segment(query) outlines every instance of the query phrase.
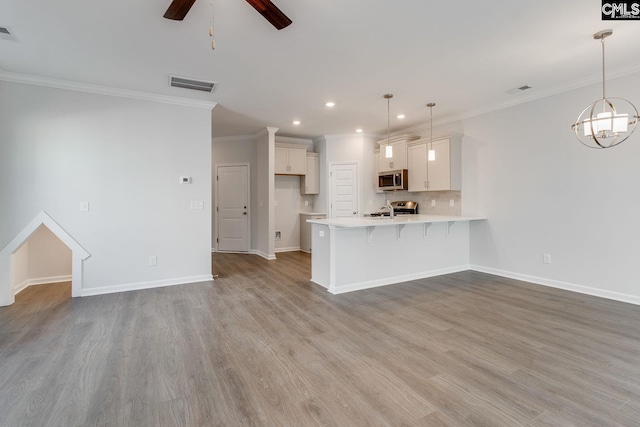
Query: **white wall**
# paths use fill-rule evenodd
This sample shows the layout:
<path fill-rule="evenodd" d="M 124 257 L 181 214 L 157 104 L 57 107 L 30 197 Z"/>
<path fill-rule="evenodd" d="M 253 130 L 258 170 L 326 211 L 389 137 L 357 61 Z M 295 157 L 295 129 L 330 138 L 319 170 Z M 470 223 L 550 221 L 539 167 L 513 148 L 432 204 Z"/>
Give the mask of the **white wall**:
<path fill-rule="evenodd" d="M 83 295 L 201 280 L 211 277 L 211 111 L 206 109 L 0 81 L 0 248 L 4 246 L 42 211 L 46 211 L 70 235 L 92 255 L 84 262 Z M 205 210 L 189 210 L 191 200 L 204 201 Z M 90 212 L 79 212 L 80 201 L 90 201 Z M 193 184 L 179 184 L 179 176 L 192 176 Z M 150 268 L 147 261 L 150 255 L 157 255 L 158 265 Z"/>
<path fill-rule="evenodd" d="M 12 271 L 12 285 L 14 294 L 31 285 L 38 284 L 56 283 L 71 280 L 72 270 L 72 252 L 53 232 L 43 225 L 38 228 L 14 254 L 11 261 Z"/>
<path fill-rule="evenodd" d="M 11 258 L 11 292 L 14 294 L 28 286 L 29 276 L 29 241 L 27 240 L 14 254 Z"/>
<path fill-rule="evenodd" d="M 300 207 L 302 203 L 302 197 L 300 194 L 300 176 L 275 176 L 275 232 L 281 231 L 281 240 L 275 240 L 275 251 L 299 250 L 300 244 L 300 235 L 299 231 L 300 227 L 299 218 Z"/>
<path fill-rule="evenodd" d="M 582 109 L 599 97 L 599 84 L 465 120 L 460 125 L 463 129 L 463 186 L 464 212 L 470 214 L 486 214 L 488 222 L 473 223 L 471 242 L 471 261 L 477 268 L 504 275 L 593 294 L 640 303 L 638 280 L 640 276 L 640 201 L 638 185 L 640 181 L 640 129 L 620 146 L 605 150 L 595 150 L 582 146 L 569 128 Z M 636 105 L 640 105 L 640 73 L 607 82 L 607 95 L 627 98 Z M 543 264 L 544 253 L 551 255 L 552 264 Z"/>
<path fill-rule="evenodd" d="M 212 143 L 212 163 L 214 168 L 213 172 L 212 181 L 213 200 L 215 200 L 216 183 L 215 180 L 215 166 L 221 164 L 250 164 L 250 198 L 251 242 L 250 244 L 252 249 L 256 247 L 256 237 L 258 234 L 258 214 L 257 209 L 258 205 L 257 190 L 257 144 L 255 136 L 243 136 L 245 137 L 222 138 L 213 138 Z M 217 232 L 216 216 L 214 211 L 213 219 L 214 218 L 212 229 L 212 241 L 215 247 Z"/>
<path fill-rule="evenodd" d="M 268 127 L 261 133 L 257 137 L 257 228 L 255 243 L 255 252 L 266 259 L 275 259 L 274 229 L 275 231 L 274 214 L 274 159 L 275 135 L 277 128 Z"/>
<path fill-rule="evenodd" d="M 56 236 L 45 226 L 42 226 L 33 233 L 29 239 L 29 279 L 41 281 L 48 281 L 55 280 L 56 277 L 70 277 L 72 273 L 71 268 L 71 250 Z"/>

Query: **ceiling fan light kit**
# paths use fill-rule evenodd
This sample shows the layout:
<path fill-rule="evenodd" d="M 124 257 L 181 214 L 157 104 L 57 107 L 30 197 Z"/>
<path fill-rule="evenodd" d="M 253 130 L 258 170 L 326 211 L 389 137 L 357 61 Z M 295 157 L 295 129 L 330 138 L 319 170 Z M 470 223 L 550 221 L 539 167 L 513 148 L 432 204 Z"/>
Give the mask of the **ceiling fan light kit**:
<path fill-rule="evenodd" d="M 602 49 L 602 98 L 589 105 L 582 111 L 577 120 L 571 127 L 579 141 L 584 145 L 590 148 L 601 149 L 614 147 L 628 139 L 634 131 L 639 118 L 637 109 L 632 103 L 625 99 L 619 98 L 607 98 L 605 94 L 605 62 L 604 39 L 614 33 L 611 29 L 606 29 L 593 34 L 594 39 L 601 41 Z"/>

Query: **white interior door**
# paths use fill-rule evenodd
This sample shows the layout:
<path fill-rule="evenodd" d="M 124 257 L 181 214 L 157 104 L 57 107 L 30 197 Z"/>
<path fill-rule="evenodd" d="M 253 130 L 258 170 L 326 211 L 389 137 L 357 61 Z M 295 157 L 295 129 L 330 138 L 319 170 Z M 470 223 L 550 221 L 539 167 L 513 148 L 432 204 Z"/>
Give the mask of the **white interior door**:
<path fill-rule="evenodd" d="M 354 217 L 358 215 L 359 209 L 358 202 L 359 198 L 358 189 L 358 181 L 357 164 L 353 163 L 346 164 L 330 164 L 331 218 L 348 217 Z"/>
<path fill-rule="evenodd" d="M 249 165 L 234 165 L 232 166 L 218 166 L 216 170 L 217 182 L 216 191 L 218 227 L 217 240 L 217 251 L 248 252 L 250 248 L 249 192 Z"/>

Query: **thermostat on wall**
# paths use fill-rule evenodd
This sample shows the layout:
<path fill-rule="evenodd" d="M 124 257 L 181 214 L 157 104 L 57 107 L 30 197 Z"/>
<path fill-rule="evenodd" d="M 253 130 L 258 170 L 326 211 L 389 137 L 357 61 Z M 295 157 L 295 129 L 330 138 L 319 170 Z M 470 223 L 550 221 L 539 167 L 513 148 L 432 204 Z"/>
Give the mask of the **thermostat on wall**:
<path fill-rule="evenodd" d="M 180 177 L 180 183 L 185 184 L 190 184 L 192 181 L 192 177 L 186 177 L 182 176 L 184 177 Z"/>

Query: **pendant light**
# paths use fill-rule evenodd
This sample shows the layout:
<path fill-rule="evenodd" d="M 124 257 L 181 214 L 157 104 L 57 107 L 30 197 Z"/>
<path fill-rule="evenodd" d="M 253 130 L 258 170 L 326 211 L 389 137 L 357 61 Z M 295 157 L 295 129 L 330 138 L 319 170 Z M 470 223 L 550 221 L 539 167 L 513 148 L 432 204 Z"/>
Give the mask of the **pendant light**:
<path fill-rule="evenodd" d="M 430 108 L 430 140 L 428 152 L 428 161 L 435 161 L 435 151 L 433 148 L 433 107 L 437 104 L 433 103 L 428 103 L 426 106 Z"/>
<path fill-rule="evenodd" d="M 602 51 L 602 98 L 596 101 L 585 108 L 571 127 L 580 142 L 590 148 L 600 149 L 613 147 L 625 141 L 634 131 L 639 118 L 637 108 L 630 102 L 621 98 L 607 98 L 605 94 L 605 56 L 604 39 L 614 33 L 610 28 L 593 34 L 593 38 L 601 41 Z M 614 106 L 614 99 L 617 104 Z"/>
<path fill-rule="evenodd" d="M 382 97 L 387 100 L 387 117 L 387 144 L 385 148 L 385 158 L 392 158 L 393 156 L 393 148 L 390 144 L 390 99 L 393 98 L 393 94 L 386 94 Z"/>

